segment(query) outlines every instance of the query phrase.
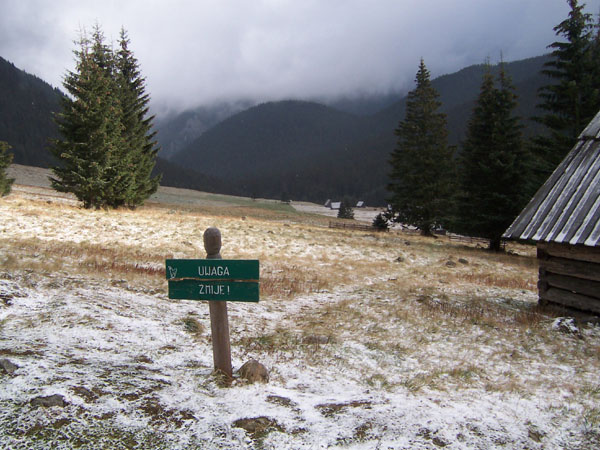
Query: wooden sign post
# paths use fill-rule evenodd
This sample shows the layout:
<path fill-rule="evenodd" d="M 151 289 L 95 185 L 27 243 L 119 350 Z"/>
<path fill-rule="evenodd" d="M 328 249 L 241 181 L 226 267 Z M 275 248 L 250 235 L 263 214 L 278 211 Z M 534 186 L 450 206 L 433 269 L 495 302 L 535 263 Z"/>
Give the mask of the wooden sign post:
<path fill-rule="evenodd" d="M 217 228 L 211 227 L 206 230 L 203 235 L 204 246 L 207 254 L 205 260 L 182 260 L 166 259 L 166 274 L 169 284 L 169 299 L 180 299 L 209 300 L 209 307 L 213 348 L 213 358 L 215 370 L 219 371 L 232 379 L 232 370 L 227 305 L 227 301 L 259 302 L 259 260 L 222 260 L 220 253 L 221 245 L 221 233 Z"/>

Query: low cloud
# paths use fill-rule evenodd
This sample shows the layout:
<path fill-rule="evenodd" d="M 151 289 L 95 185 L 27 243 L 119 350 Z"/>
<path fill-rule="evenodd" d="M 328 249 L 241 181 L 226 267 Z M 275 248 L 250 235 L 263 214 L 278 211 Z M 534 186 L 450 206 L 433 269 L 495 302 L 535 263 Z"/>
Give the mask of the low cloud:
<path fill-rule="evenodd" d="M 116 40 L 123 25 L 129 33 L 132 48 L 141 65 L 155 108 L 160 111 L 185 109 L 209 103 L 243 98 L 260 101 L 285 98 L 333 97 L 411 89 L 420 57 L 424 58 L 433 76 L 449 73 L 471 64 L 481 63 L 487 58 L 497 62 L 501 55 L 508 61 L 542 54 L 555 39 L 553 27 L 565 18 L 569 10 L 566 1 L 558 0 L 427 0 L 367 0 L 327 1 L 305 0 L 222 1 L 216 0 L 163 2 L 134 0 L 101 2 L 62 0 L 52 2 L 4 0 L 0 8 L 0 56 L 56 86 L 60 86 L 65 72 L 74 68 L 73 49 L 80 29 L 100 24 L 108 40 Z M 600 0 L 587 1 L 589 11 L 599 11 Z"/>

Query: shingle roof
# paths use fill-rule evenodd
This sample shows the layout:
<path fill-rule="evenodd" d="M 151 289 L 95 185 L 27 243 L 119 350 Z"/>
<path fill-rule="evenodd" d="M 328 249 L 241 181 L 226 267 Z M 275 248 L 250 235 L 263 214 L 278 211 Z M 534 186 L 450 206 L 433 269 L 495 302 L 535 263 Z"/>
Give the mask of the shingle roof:
<path fill-rule="evenodd" d="M 503 237 L 507 238 L 573 244 L 582 244 L 588 246 L 600 246 L 600 111 L 578 138 L 577 143 L 505 233 Z"/>

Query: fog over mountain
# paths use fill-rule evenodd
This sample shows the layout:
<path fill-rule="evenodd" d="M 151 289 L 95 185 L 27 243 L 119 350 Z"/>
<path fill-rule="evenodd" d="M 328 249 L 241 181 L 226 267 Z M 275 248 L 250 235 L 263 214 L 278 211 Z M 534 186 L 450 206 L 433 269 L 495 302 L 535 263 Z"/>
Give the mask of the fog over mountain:
<path fill-rule="evenodd" d="M 569 10 L 566 0 L 432 0 L 425 2 L 410 0 L 383 0 L 372 2 L 362 0 L 334 1 L 257 0 L 149 2 L 139 0 L 94 2 L 90 0 L 59 0 L 52 2 L 41 0 L 3 0 L 0 4 L 0 56 L 59 88 L 64 74 L 74 68 L 73 43 L 82 28 L 90 29 L 97 23 L 101 25 L 109 42 L 117 39 L 121 25 L 129 31 L 132 47 L 146 77 L 153 110 L 161 116 L 205 105 L 242 99 L 256 103 L 284 99 L 317 99 L 331 104 L 356 97 L 406 92 L 412 85 L 419 61 L 423 57 L 434 78 L 489 59 L 495 63 L 501 58 L 512 61 L 545 53 L 548 45 L 556 39 L 552 28 L 567 16 Z M 587 12 L 596 13 L 600 10 L 600 0 L 587 0 Z"/>

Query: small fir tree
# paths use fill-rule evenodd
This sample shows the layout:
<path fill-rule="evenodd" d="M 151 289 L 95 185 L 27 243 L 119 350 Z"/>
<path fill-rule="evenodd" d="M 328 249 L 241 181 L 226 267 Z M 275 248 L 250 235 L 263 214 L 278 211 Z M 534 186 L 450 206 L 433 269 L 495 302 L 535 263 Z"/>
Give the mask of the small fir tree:
<path fill-rule="evenodd" d="M 535 166 L 538 186 L 546 179 L 573 146 L 582 130 L 593 118 L 600 108 L 600 42 L 594 32 L 593 17 L 589 14 L 584 13 L 585 4 L 579 5 L 577 0 L 568 0 L 570 12 L 567 18 L 554 28 L 556 35 L 565 39 L 553 43 L 548 47 L 554 50 L 551 54 L 552 58 L 545 66 L 543 72 L 553 80 L 539 90 L 542 102 L 539 106 L 546 113 L 535 120 L 546 127 L 547 133 L 532 140 L 532 148 L 537 158 Z"/>
<path fill-rule="evenodd" d="M 373 219 L 372 226 L 375 228 L 379 230 L 388 230 L 389 226 L 389 222 L 384 213 L 380 213 Z"/>
<path fill-rule="evenodd" d="M 447 143 L 446 115 L 437 111 L 442 104 L 438 101 L 439 95 L 430 83 L 430 75 L 422 59 L 416 77 L 417 87 L 408 94 L 405 119 L 401 121 L 395 132 L 398 137 L 398 143 L 390 158 L 391 171 L 390 176 L 391 181 L 388 188 L 392 196 L 389 200 L 394 212 L 394 221 L 418 227 L 424 235 L 432 235 L 432 229 L 437 225 L 444 223 L 450 211 L 450 201 L 453 189 L 454 171 L 453 150 Z"/>
<path fill-rule="evenodd" d="M 12 161 L 14 155 L 9 152 L 10 146 L 5 141 L 0 141 L 0 196 L 6 196 L 11 192 L 12 186 L 15 180 L 14 178 L 8 178 L 6 172 Z"/>
<path fill-rule="evenodd" d="M 460 158 L 460 187 L 457 199 L 457 220 L 453 227 L 457 231 L 474 236 L 490 239 L 490 249 L 500 250 L 501 236 L 520 211 L 526 198 L 525 187 L 527 176 L 526 169 L 526 155 L 522 145 L 521 126 L 514 113 L 517 103 L 513 87 L 502 63 L 497 88 L 489 68 L 484 74 L 480 92 L 475 109 L 468 124 L 467 135 Z"/>
<path fill-rule="evenodd" d="M 337 217 L 343 219 L 354 219 L 354 214 L 353 209 L 349 200 L 347 199 L 343 199 L 340 204 L 340 208 L 338 211 Z"/>

